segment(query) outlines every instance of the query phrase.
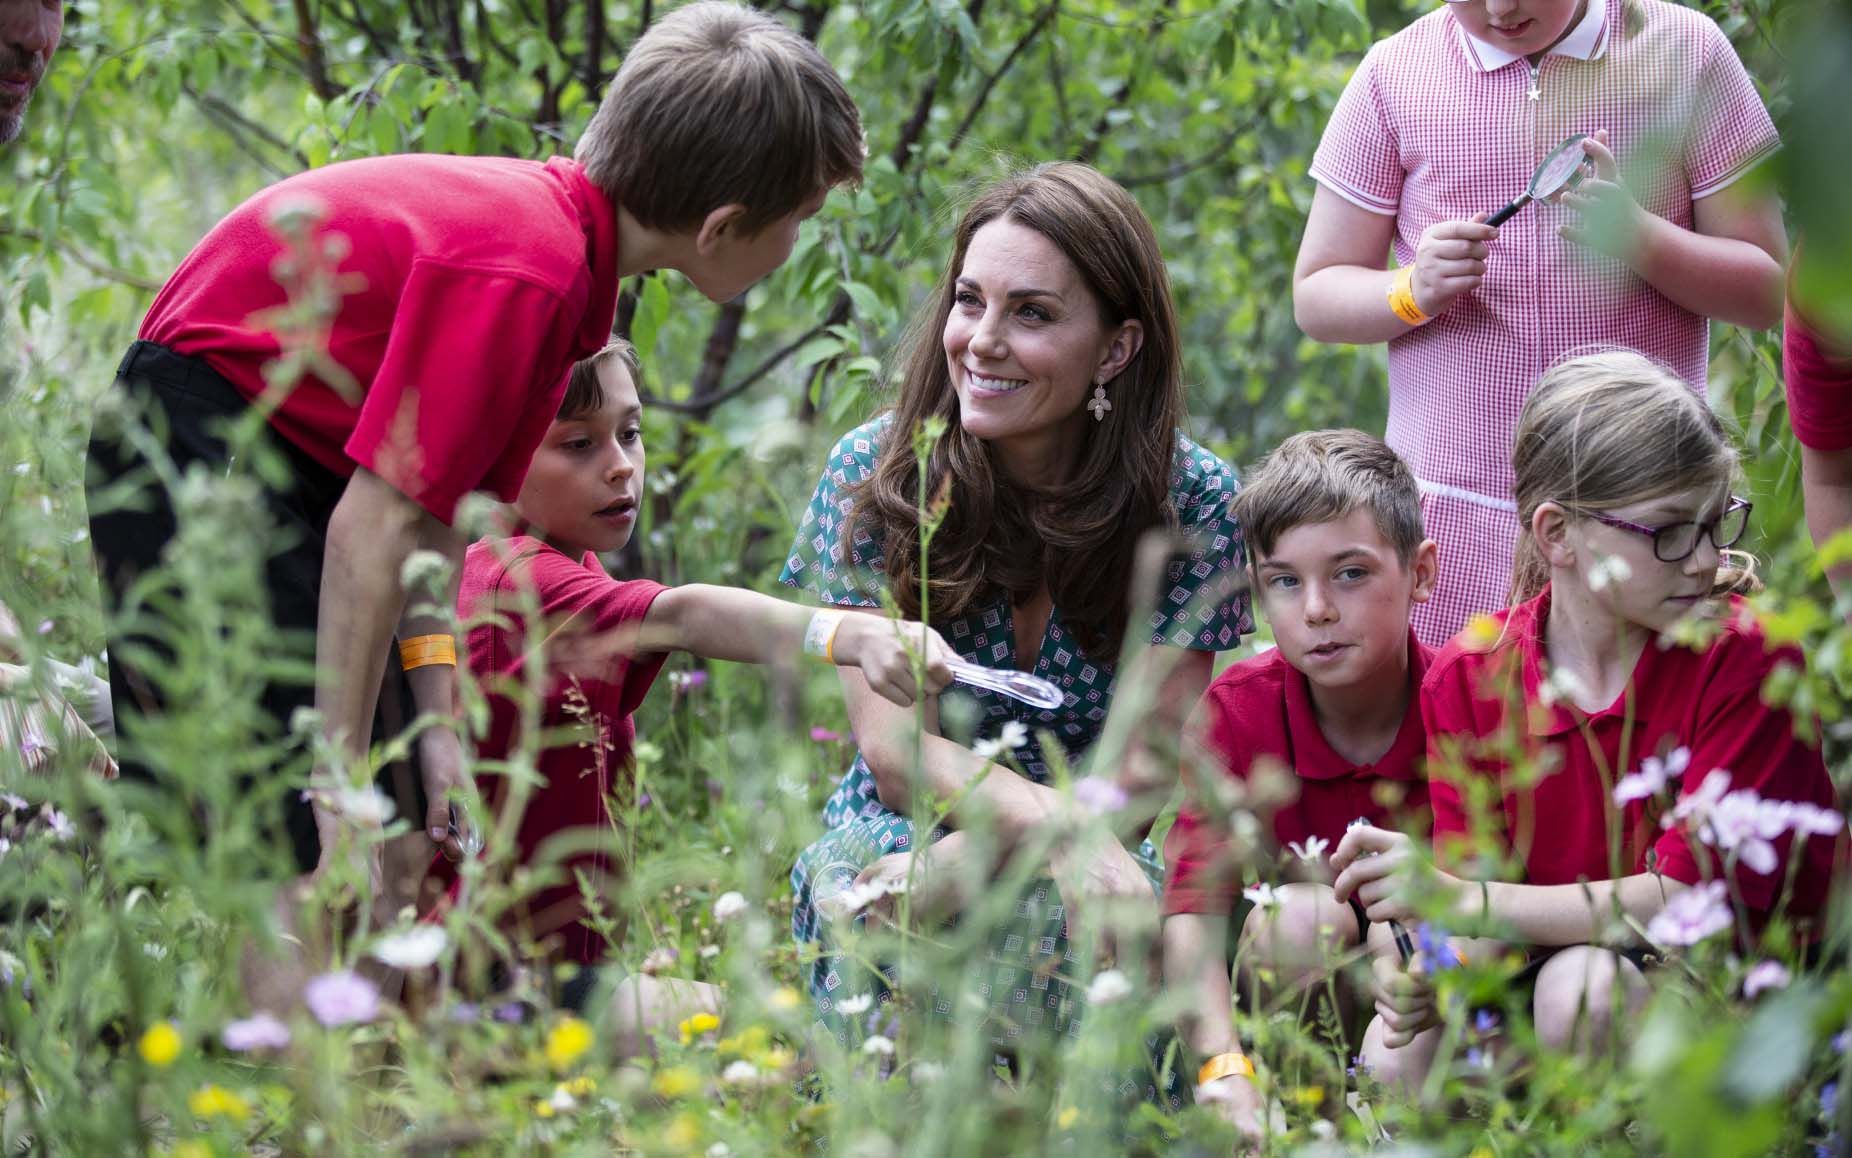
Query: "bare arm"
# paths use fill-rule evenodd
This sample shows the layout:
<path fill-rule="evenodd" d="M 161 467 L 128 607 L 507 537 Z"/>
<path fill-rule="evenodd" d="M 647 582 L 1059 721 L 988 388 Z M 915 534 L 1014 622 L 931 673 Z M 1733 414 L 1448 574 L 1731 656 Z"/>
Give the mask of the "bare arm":
<path fill-rule="evenodd" d="M 421 511 L 416 531 L 418 548 L 442 554 L 448 564 L 446 582 L 434 599 L 410 601 L 400 617 L 396 632 L 400 641 L 431 634 L 450 634 L 454 629 L 454 617 L 465 546 L 462 536 L 432 515 Z M 427 804 L 424 824 L 426 835 L 454 860 L 464 855 L 461 843 L 449 834 L 449 794 L 464 784 L 461 737 L 454 729 L 433 727 L 420 734 L 418 743 Z M 447 718 L 455 715 L 457 700 L 457 670 L 453 664 L 427 664 L 405 673 L 418 714 Z"/>
<path fill-rule="evenodd" d="M 937 700 L 927 700 L 925 727 L 918 746 L 919 774 L 915 779 L 914 713 L 877 695 L 859 669 L 844 667 L 839 670 L 852 729 L 861 746 L 861 754 L 874 776 L 881 802 L 895 812 L 909 812 L 918 791 L 940 801 L 959 795 L 969 782 L 983 773 L 982 781 L 949 817 L 954 827 L 970 827 L 974 822 L 994 824 L 1000 843 L 1007 849 L 1024 839 L 1042 822 L 1059 811 L 1059 794 L 998 764 L 985 773 L 986 761 L 974 752 L 940 735 Z"/>
<path fill-rule="evenodd" d="M 400 577 L 405 558 L 419 545 L 425 512 L 371 471 L 357 468 L 330 519 L 320 595 L 316 644 L 316 704 L 328 736 L 354 759 L 365 756 L 389 646 L 406 601 Z M 435 682 L 424 681 L 430 694 L 439 694 Z"/>
<path fill-rule="evenodd" d="M 1543 886 L 1490 882 L 1487 887 L 1492 915 L 1500 924 L 1512 930 L 1514 941 L 1543 946 L 1608 943 L 1614 940 L 1617 930 L 1612 916 L 1617 910 L 1642 925 L 1659 912 L 1670 898 L 1690 887 L 1682 883 L 1650 874 L 1637 874 L 1622 878 L 1578 884 Z M 1481 904 L 1479 888 L 1468 881 L 1460 902 L 1463 911 L 1477 913 Z"/>
<path fill-rule="evenodd" d="M 1186 722 L 1207 688 L 1213 668 L 1214 653 L 1165 646 L 1149 648 L 1137 659 L 1115 698 L 1116 710 L 1133 711 L 1139 726 L 1131 734 L 1116 780 L 1128 797 L 1128 804 L 1117 819 L 1117 830 L 1142 837 L 1167 803 L 1177 783 L 1181 760 L 1181 741 Z M 1158 673 L 1161 683 L 1154 698 L 1144 704 L 1138 703 L 1133 682 L 1147 677 L 1146 673 Z"/>
<path fill-rule="evenodd" d="M 1178 1027 L 1183 1040 L 1197 1060 L 1242 1050 L 1232 1017 L 1232 993 L 1229 970 L 1225 954 L 1229 921 L 1226 915 L 1179 913 L 1165 918 L 1162 928 L 1163 973 L 1165 986 L 1183 1001 Z"/>
<path fill-rule="evenodd" d="M 1616 164 L 1601 132 L 1584 145 L 1596 165 L 1597 176 L 1563 198 L 1563 203 L 1581 212 L 1579 223 L 1562 228 L 1566 237 L 1617 256 L 1658 292 L 1690 312 L 1754 329 L 1767 329 L 1780 323 L 1783 305 L 1783 268 L 1789 252 L 1779 202 L 1772 193 L 1752 189 L 1749 182 L 1738 182 L 1693 203 L 1694 228 L 1689 231 L 1641 208 L 1618 181 Z"/>
<path fill-rule="evenodd" d="M 1816 545 L 1823 546 L 1837 534 L 1852 529 L 1852 450 L 1830 452 L 1813 450 L 1803 445 L 1801 449 L 1802 486 L 1804 507 L 1808 526 Z M 1852 594 L 1852 562 L 1831 569 L 1827 576 L 1842 597 Z"/>
<path fill-rule="evenodd" d="M 653 601 L 638 630 L 635 646 L 642 651 L 684 650 L 706 658 L 739 662 L 785 664 L 800 655 L 806 631 L 817 609 L 740 588 L 693 584 L 665 590 Z M 899 624 L 878 613 L 826 608 L 843 614 L 830 652 L 837 665 L 857 667 L 884 698 L 904 707 L 912 705 L 916 690 L 903 633 L 926 646 L 928 692 L 935 693 L 951 681 L 945 662 L 956 654 L 933 631 L 915 623 Z"/>

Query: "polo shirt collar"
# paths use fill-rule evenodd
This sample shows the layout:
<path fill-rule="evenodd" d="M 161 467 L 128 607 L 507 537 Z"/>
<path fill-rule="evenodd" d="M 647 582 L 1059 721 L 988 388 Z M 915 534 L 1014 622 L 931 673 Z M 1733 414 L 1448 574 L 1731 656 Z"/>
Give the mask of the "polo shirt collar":
<path fill-rule="evenodd" d="M 1562 55 L 1585 61 L 1598 59 L 1606 52 L 1611 16 L 1608 9 L 1610 0 L 1590 0 L 1587 10 L 1573 30 L 1549 51 L 1548 55 Z M 1452 22 L 1469 62 L 1480 72 L 1493 72 L 1523 57 L 1471 35 L 1457 19 Z"/>
<path fill-rule="evenodd" d="M 618 255 L 617 211 L 611 199 L 591 181 L 578 161 L 563 157 L 552 157 L 546 165 L 560 176 L 576 209 L 587 244 L 587 260 L 591 278 L 591 292 L 578 334 L 582 358 L 604 347 L 610 340 L 620 285 L 617 273 Z"/>
<path fill-rule="evenodd" d="M 1648 639 L 1630 677 L 1631 698 L 1625 689 L 1613 704 L 1591 714 L 1564 702 L 1545 703 L 1544 687 L 1547 681 L 1544 634 L 1550 606 L 1550 590 L 1547 586 L 1541 595 L 1513 610 L 1506 629 L 1521 655 L 1521 678 L 1529 734 L 1541 737 L 1559 736 L 1577 730 L 1581 722 L 1598 725 L 1607 718 L 1621 719 L 1630 714 L 1639 721 L 1658 714 L 1663 705 L 1662 694 L 1669 691 L 1667 682 L 1655 676 L 1667 646 L 1659 639 Z"/>
<path fill-rule="evenodd" d="M 1286 721 L 1295 774 L 1307 780 L 1330 780 L 1374 774 L 1391 779 L 1414 779 L 1425 748 L 1425 736 L 1417 701 L 1428 663 L 1428 651 L 1410 630 L 1408 642 L 1410 697 L 1404 719 L 1389 750 L 1373 764 L 1356 765 L 1334 749 L 1319 726 L 1307 679 L 1276 651 L 1277 661 L 1282 665 Z"/>

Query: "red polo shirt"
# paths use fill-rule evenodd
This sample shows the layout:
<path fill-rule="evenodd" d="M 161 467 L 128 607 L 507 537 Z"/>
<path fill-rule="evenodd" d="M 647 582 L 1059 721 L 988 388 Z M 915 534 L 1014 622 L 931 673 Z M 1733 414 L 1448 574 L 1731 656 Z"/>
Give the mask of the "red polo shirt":
<path fill-rule="evenodd" d="M 1809 326 L 1790 300 L 1787 310 L 1783 344 L 1783 362 L 1791 425 L 1800 444 L 1820 452 L 1837 452 L 1852 449 L 1852 352 L 1829 350 L 1820 332 Z"/>
<path fill-rule="evenodd" d="M 1662 801 L 1635 801 L 1620 809 L 1612 803 L 1612 787 L 1621 775 L 1637 770 L 1643 757 L 1685 747 L 1691 756 L 1677 792 L 1693 793 L 1712 769 L 1729 769 L 1732 789 L 1752 788 L 1763 798 L 1837 807 L 1819 749 L 1795 737 L 1791 714 L 1763 703 L 1760 687 L 1777 664 L 1805 665 L 1798 648 L 1771 648 L 1741 600 L 1733 599 L 1718 636 L 1702 651 L 1654 640 L 1643 650 L 1628 690 L 1612 706 L 1591 715 L 1569 705 L 1542 703 L 1547 666 L 1543 637 L 1551 594 L 1545 593 L 1496 617 L 1503 631 L 1493 643 L 1481 643 L 1464 633 L 1446 646 L 1428 671 L 1420 704 L 1427 725 L 1435 842 L 1443 860 L 1457 858 L 1457 843 L 1473 828 L 1465 801 L 1474 780 L 1492 779 L 1499 802 L 1483 822 L 1524 864 L 1524 884 L 1551 885 L 1644 873 L 1649 850 L 1666 877 L 1690 884 L 1703 879 L 1694 845 L 1682 831 L 1661 829 Z M 1821 911 L 1831 879 L 1836 839 L 1810 837 L 1795 883 L 1791 914 L 1808 915 Z M 1745 906 L 1760 915 L 1771 909 L 1783 888 L 1791 835 L 1775 843 L 1781 867 L 1767 876 L 1739 867 L 1734 876 Z M 1513 743 L 1556 768 L 1530 786 L 1506 781 L 1505 753 Z M 1710 876 L 1721 874 L 1722 862 L 1702 845 Z M 1617 860 L 1610 857 L 1609 826 L 1622 838 Z M 1471 761 L 1464 771 L 1452 754 L 1457 750 Z"/>
<path fill-rule="evenodd" d="M 214 227 L 161 290 L 142 325 L 140 337 L 205 361 L 249 399 L 266 390 L 263 367 L 279 355 L 279 343 L 264 315 L 288 300 L 272 269 L 284 248 L 267 224 L 277 209 L 306 198 L 319 203 L 325 215 L 320 238 L 343 247 L 338 269 L 348 286 L 326 339 L 327 355 L 356 381 L 362 396 L 351 402 L 314 375 L 301 380 L 269 420 L 283 436 L 343 478 L 362 465 L 448 523 L 461 496 L 480 488 L 512 501 L 559 402 L 569 365 L 601 348 L 610 336 L 618 290 L 616 209 L 571 159 L 531 160 L 408 154 L 342 163 L 296 175 L 260 191 Z"/>
<path fill-rule="evenodd" d="M 1335 750 L 1318 724 L 1306 676 L 1290 666 L 1278 648 L 1230 666 L 1210 684 L 1198 709 L 1207 741 L 1227 775 L 1245 780 L 1258 758 L 1276 759 L 1298 777 L 1298 797 L 1274 813 L 1272 830 L 1278 848 L 1316 836 L 1328 841 L 1327 857 L 1351 822 L 1361 816 L 1386 827 L 1395 815 L 1412 817 L 1426 811 L 1427 787 L 1419 765 L 1426 751 L 1422 720 L 1411 693 L 1408 711 L 1389 751 L 1374 764 L 1356 765 Z M 1165 843 L 1165 862 L 1170 866 L 1163 897 L 1163 913 L 1231 913 L 1238 867 L 1227 852 L 1228 824 L 1208 814 L 1193 792 L 1187 796 Z M 1409 633 L 1410 691 L 1419 688 L 1433 653 Z M 1383 781 L 1397 781 L 1397 804 L 1386 803 L 1377 792 Z"/>
<path fill-rule="evenodd" d="M 528 863 L 548 839 L 577 828 L 596 848 L 567 858 L 564 881 L 535 891 L 514 918 L 533 938 L 561 937 L 560 959 L 592 964 L 602 956 L 606 945 L 581 919 L 585 909 L 571 871 L 582 870 L 596 885 L 613 872 L 610 794 L 629 788 L 635 732 L 633 717 L 666 658 L 664 652 L 605 658 L 590 670 L 550 670 L 539 722 L 545 744 L 536 765 L 544 782 L 529 795 L 516 835 L 521 863 Z M 591 553 L 578 562 L 531 536 L 480 540 L 468 549 L 459 594 L 458 613 L 469 622 L 468 668 L 489 696 L 491 728 L 477 748 L 481 760 L 504 760 L 522 744 L 517 693 L 524 685 L 527 650 L 520 627 L 530 597 L 547 627 L 546 644 L 605 633 L 641 621 L 664 586 L 649 580 L 618 581 L 609 576 Z M 487 775 L 478 784 L 492 811 L 499 811 L 509 791 L 506 776 Z M 550 650 L 548 659 L 558 664 L 558 650 Z"/>

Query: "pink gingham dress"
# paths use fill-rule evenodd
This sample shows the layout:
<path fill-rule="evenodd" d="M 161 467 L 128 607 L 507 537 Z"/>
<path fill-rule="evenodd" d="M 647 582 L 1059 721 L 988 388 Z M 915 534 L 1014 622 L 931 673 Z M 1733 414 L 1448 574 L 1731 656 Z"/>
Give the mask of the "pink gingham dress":
<path fill-rule="evenodd" d="M 1422 232 L 1438 221 L 1495 211 L 1522 192 L 1535 166 L 1568 135 L 1606 129 L 1624 179 L 1643 208 L 1689 230 L 1695 201 L 1731 184 L 1779 146 L 1775 127 L 1733 48 L 1716 24 L 1701 13 L 1659 0 L 1592 0 L 1585 18 L 1537 66 L 1469 36 L 1444 6 L 1373 46 L 1347 84 L 1315 154 L 1310 174 L 1325 187 L 1366 210 L 1396 217 L 1394 256 L 1409 265 Z M 1510 443 L 1522 403 L 1544 370 L 1571 350 L 1595 344 L 1631 347 L 1666 362 L 1697 389 L 1705 385 L 1709 323 L 1658 293 L 1618 261 L 1559 237 L 1556 229 L 1575 217 L 1566 207 L 1533 203 L 1500 228 L 1480 288 L 1457 299 L 1439 318 L 1388 343 L 1390 399 L 1387 441 L 1407 460 L 1422 484 L 1428 532 L 1441 546 L 1441 576 L 1434 601 L 1417 608 L 1416 631 L 1430 646 L 1444 643 L 1472 614 L 1505 607 L 1517 521 L 1511 495 Z"/>

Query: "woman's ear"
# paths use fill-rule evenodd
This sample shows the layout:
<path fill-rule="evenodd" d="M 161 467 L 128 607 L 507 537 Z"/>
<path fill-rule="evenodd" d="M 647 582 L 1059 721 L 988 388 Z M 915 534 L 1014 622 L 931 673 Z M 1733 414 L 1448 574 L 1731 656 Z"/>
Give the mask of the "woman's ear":
<path fill-rule="evenodd" d="M 1103 383 L 1109 381 L 1123 371 L 1142 349 L 1144 334 L 1142 323 L 1134 319 L 1122 322 L 1117 329 L 1109 338 L 1094 376 L 1095 383 Z"/>
<path fill-rule="evenodd" d="M 1573 567 L 1576 561 L 1576 549 L 1570 538 L 1571 518 L 1565 509 L 1554 502 L 1546 501 L 1538 506 L 1531 518 L 1532 535 L 1546 561 L 1552 569 Z"/>

